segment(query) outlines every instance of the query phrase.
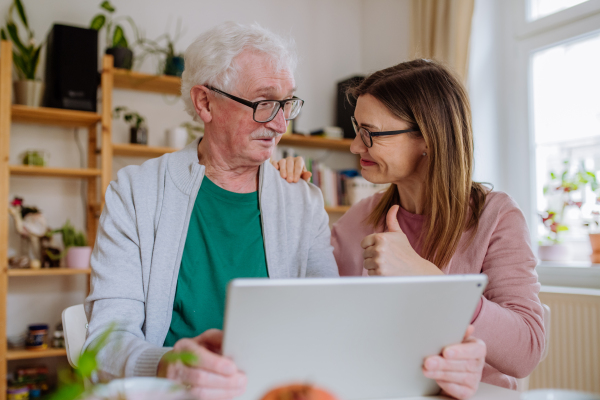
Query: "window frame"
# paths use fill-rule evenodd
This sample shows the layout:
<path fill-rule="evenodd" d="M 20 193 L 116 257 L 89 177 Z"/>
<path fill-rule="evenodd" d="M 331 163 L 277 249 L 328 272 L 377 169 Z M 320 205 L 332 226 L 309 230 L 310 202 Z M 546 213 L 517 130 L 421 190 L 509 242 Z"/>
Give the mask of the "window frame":
<path fill-rule="evenodd" d="M 505 76 L 513 76 L 510 91 L 511 95 L 507 96 L 507 118 L 515 122 L 513 130 L 507 129 L 505 155 L 507 160 L 506 171 L 507 184 L 522 209 L 530 229 L 532 244 L 537 245 L 537 232 L 538 218 L 536 184 L 536 147 L 534 134 L 533 107 L 533 96 L 531 55 L 535 52 L 567 42 L 600 33 L 600 0 L 592 0 L 530 22 L 525 20 L 529 0 L 515 0 L 511 12 L 512 16 L 519 15 L 512 40 L 517 58 L 512 71 L 507 70 Z"/>

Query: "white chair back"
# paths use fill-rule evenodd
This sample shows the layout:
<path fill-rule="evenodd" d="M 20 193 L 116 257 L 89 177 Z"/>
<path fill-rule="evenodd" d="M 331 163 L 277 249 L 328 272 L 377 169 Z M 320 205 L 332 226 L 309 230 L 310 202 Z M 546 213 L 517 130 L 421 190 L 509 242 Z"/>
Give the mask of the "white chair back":
<path fill-rule="evenodd" d="M 88 323 L 83 304 L 76 305 L 66 308 L 62 313 L 62 319 L 65 343 L 68 361 L 73 368 L 78 368 L 78 360 L 82 350 L 86 338 L 87 330 L 87 323 Z"/>

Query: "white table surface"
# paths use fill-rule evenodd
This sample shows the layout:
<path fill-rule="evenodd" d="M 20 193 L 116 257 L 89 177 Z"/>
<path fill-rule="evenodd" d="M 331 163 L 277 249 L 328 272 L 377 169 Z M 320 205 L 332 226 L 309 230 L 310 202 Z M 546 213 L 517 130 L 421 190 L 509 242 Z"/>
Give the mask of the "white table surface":
<path fill-rule="evenodd" d="M 479 388 L 477 392 L 470 400 L 519 400 L 521 393 L 519 392 L 483 383 L 480 383 Z M 443 399 L 448 399 L 448 397 L 442 396 L 433 396 L 429 397 L 423 396 L 419 396 L 417 397 L 404 398 L 400 400 L 420 400 Z"/>

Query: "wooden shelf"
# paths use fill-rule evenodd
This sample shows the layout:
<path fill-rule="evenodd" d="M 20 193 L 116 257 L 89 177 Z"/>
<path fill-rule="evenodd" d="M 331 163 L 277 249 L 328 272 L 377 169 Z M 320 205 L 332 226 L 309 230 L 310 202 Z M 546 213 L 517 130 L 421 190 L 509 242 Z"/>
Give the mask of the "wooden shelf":
<path fill-rule="evenodd" d="M 27 123 L 49 125 L 68 127 L 88 127 L 100 122 L 101 116 L 94 112 L 61 109 L 41 107 L 35 108 L 22 105 L 11 105 L 11 117 L 13 122 Z"/>
<path fill-rule="evenodd" d="M 326 206 L 325 208 L 326 212 L 331 213 L 343 213 L 347 212 L 350 208 L 350 206 L 342 206 L 328 207 Z"/>
<path fill-rule="evenodd" d="M 41 269 L 8 269 L 7 272 L 8 276 L 20 277 L 43 276 L 51 276 L 74 275 L 87 275 L 91 274 L 91 269 L 85 269 L 63 268 L 43 268 Z"/>
<path fill-rule="evenodd" d="M 314 148 L 318 148 L 350 152 L 350 146 L 353 140 L 351 139 L 331 139 L 320 137 L 293 134 L 291 135 L 283 135 L 278 145 Z"/>
<path fill-rule="evenodd" d="M 11 349 L 7 350 L 6 357 L 7 360 L 16 360 L 31 359 L 51 357 L 57 357 L 66 356 L 66 349 L 54 349 L 50 348 L 45 350 L 35 350 L 17 349 L 15 350 Z"/>
<path fill-rule="evenodd" d="M 113 150 L 113 154 L 118 156 L 141 157 L 153 158 L 162 156 L 166 153 L 171 153 L 177 151 L 178 149 L 167 147 L 154 147 L 145 145 L 135 144 L 119 144 L 113 143 L 112 146 Z"/>
<path fill-rule="evenodd" d="M 162 75 L 153 75 L 122 69 L 114 69 L 114 87 L 116 88 L 134 90 L 174 95 L 180 95 L 181 91 L 181 79 L 178 77 Z"/>
<path fill-rule="evenodd" d="M 24 165 L 10 165 L 9 170 L 11 175 L 26 176 L 52 177 L 73 178 L 87 178 L 99 176 L 101 175 L 101 169 L 79 168 L 64 168 L 44 167 Z"/>

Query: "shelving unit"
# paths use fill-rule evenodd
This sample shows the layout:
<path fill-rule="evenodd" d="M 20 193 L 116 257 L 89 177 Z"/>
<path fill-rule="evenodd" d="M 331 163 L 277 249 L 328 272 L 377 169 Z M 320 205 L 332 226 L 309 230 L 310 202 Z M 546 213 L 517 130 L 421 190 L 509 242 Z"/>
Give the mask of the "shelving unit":
<path fill-rule="evenodd" d="M 98 168 L 97 161 L 98 124 L 101 124 L 102 144 L 100 155 L 103 162 L 106 157 L 104 149 L 112 149 L 104 144 L 110 142 L 111 104 L 104 101 L 107 96 L 110 102 L 110 93 L 112 89 L 112 56 L 105 57 L 103 64 L 101 91 L 103 100 L 101 113 L 49 108 L 43 107 L 36 108 L 12 104 L 12 50 L 10 42 L 2 41 L 0 45 L 0 266 L 0 400 L 6 400 L 6 374 L 8 361 L 66 356 L 66 349 L 48 349 L 43 350 L 7 349 L 6 335 L 7 301 L 9 279 L 29 279 L 33 277 L 44 277 L 55 279 L 66 276 L 90 276 L 91 269 L 69 269 L 65 268 L 45 269 L 7 269 L 9 220 L 8 209 L 11 176 L 20 176 L 42 178 L 63 178 L 82 179 L 88 181 L 87 190 L 86 219 L 88 242 L 93 243 L 95 239 L 101 203 L 98 191 L 98 180 L 104 180 L 103 169 Z M 88 168 L 66 168 L 13 165 L 9 165 L 10 151 L 10 135 L 12 123 L 20 123 L 71 128 L 84 128 L 88 130 Z M 109 64 L 111 68 L 107 70 L 104 67 Z"/>
<path fill-rule="evenodd" d="M 6 360 L 9 361 L 16 360 L 33 359 L 51 357 L 59 357 L 66 356 L 66 349 L 54 349 L 51 348 L 43 350 L 8 350 L 6 356 Z"/>

